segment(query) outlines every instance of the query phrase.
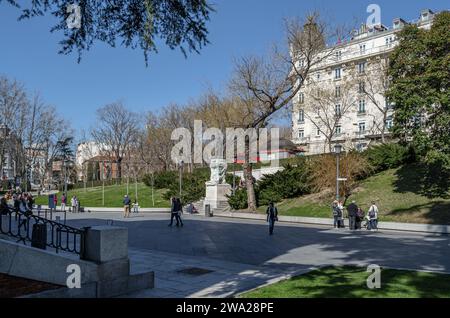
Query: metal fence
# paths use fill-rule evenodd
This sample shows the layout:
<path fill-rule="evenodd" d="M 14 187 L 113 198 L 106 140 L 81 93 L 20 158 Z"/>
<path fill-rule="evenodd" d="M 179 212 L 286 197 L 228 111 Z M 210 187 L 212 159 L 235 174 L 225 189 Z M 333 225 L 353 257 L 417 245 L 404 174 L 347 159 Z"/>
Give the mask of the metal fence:
<path fill-rule="evenodd" d="M 49 211 L 42 211 L 42 216 L 34 214 L 30 212 L 24 213 L 10 210 L 7 214 L 1 215 L 0 220 L 0 233 L 17 239 L 17 242 L 23 242 L 26 246 L 29 242 L 33 247 L 44 245 L 39 248 L 54 248 L 56 252 L 63 251 L 78 254 L 82 259 L 84 254 L 85 238 L 85 229 L 80 229 L 65 225 L 65 224 L 52 220 L 52 216 Z M 39 235 L 38 230 L 44 228 L 43 235 Z"/>

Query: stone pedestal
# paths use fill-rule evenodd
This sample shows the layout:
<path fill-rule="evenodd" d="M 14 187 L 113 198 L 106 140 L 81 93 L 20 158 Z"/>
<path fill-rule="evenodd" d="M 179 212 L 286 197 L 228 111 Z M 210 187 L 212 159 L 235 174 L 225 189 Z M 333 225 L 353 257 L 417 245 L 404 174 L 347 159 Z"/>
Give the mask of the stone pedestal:
<path fill-rule="evenodd" d="M 231 185 L 227 184 L 215 184 L 210 182 L 206 182 L 206 194 L 204 202 L 204 205 L 210 204 L 211 209 L 215 209 L 219 207 L 220 205 L 228 202 L 228 198 L 225 196 L 231 194 Z"/>
<path fill-rule="evenodd" d="M 98 263 L 104 263 L 124 259 L 128 259 L 128 229 L 123 227 L 103 226 L 96 226 L 88 229 L 85 239 L 85 259 L 91 261 Z"/>

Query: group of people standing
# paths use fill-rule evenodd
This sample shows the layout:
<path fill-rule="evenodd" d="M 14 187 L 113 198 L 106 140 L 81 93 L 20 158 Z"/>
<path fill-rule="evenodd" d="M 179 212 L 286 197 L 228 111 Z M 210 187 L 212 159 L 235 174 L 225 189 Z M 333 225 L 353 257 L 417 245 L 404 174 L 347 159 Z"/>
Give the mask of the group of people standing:
<path fill-rule="evenodd" d="M 367 214 L 367 216 L 360 206 L 359 208 L 354 200 L 347 207 L 347 213 L 349 221 L 349 230 L 358 230 L 362 229 L 364 218 L 366 222 L 365 226 L 367 230 L 375 230 L 379 228 L 377 226 L 378 222 L 378 208 L 374 200 L 372 202 Z M 344 222 L 344 207 L 342 202 L 335 200 L 332 205 L 332 210 L 334 222 L 334 228 L 341 228 L 345 227 Z"/>
<path fill-rule="evenodd" d="M 80 212 L 80 202 L 77 196 L 73 195 L 70 201 L 71 206 L 69 210 L 73 213 L 77 213 Z M 65 212 L 67 204 L 67 196 L 64 192 L 61 196 L 61 200 L 60 209 L 61 212 Z M 58 198 L 57 193 L 53 194 L 53 203 L 55 208 L 55 210 L 58 205 Z"/>
<path fill-rule="evenodd" d="M 32 213 L 34 205 L 34 199 L 31 193 L 11 192 L 6 193 L 1 199 L 0 206 L 1 214 L 7 214 L 10 208 L 9 209 L 8 201 L 12 202 L 12 210 L 16 212 L 28 213 Z"/>

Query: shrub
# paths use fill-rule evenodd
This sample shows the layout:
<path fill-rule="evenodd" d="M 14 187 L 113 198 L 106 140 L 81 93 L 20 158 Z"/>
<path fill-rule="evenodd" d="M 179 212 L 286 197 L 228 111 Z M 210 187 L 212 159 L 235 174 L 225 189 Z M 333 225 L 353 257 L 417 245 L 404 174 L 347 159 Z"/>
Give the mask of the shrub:
<path fill-rule="evenodd" d="M 346 182 L 340 182 L 340 196 L 345 198 L 351 195 L 352 191 L 358 186 L 360 180 L 371 174 L 371 168 L 366 156 L 358 152 L 353 151 L 344 153 L 340 154 L 339 172 L 339 176 L 347 178 Z M 311 159 L 312 183 L 314 193 L 315 192 L 321 192 L 330 189 L 335 189 L 336 183 L 336 156 L 332 154 L 322 154 Z"/>
<path fill-rule="evenodd" d="M 311 176 L 309 164 L 308 160 L 302 159 L 295 167 L 289 164 L 284 167 L 285 169 L 272 175 L 265 175 L 262 179 L 258 181 L 255 188 L 258 204 L 259 205 L 267 205 L 270 201 L 277 202 L 281 201 L 283 199 L 291 198 L 310 193 L 311 186 L 310 185 L 310 180 Z"/>
<path fill-rule="evenodd" d="M 405 163 L 414 161 L 414 152 L 411 146 L 404 146 L 397 143 L 388 143 L 386 144 L 382 144 L 371 147 L 365 152 L 367 158 L 374 171 L 378 172 L 398 167 Z"/>
<path fill-rule="evenodd" d="M 228 202 L 232 209 L 236 210 L 240 210 L 245 209 L 248 207 L 247 202 L 247 192 L 245 188 L 240 188 L 235 191 L 234 195 L 232 195 L 228 196 Z"/>
<path fill-rule="evenodd" d="M 153 184 L 154 188 L 159 189 L 166 189 L 172 187 L 170 186 L 178 185 L 178 182 L 179 176 L 177 171 L 162 171 L 160 172 L 155 172 L 153 175 Z M 143 178 L 143 182 L 148 186 L 152 187 L 152 175 L 150 174 L 146 174 Z"/>

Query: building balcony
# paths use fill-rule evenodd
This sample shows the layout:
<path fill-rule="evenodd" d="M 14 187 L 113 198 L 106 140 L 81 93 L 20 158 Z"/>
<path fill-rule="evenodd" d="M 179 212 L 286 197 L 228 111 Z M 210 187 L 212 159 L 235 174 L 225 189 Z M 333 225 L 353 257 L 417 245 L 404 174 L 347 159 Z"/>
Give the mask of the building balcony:
<path fill-rule="evenodd" d="M 305 145 L 309 143 L 310 141 L 310 137 L 300 137 L 297 139 L 297 143 L 301 145 Z"/>
<path fill-rule="evenodd" d="M 356 131 L 354 134 L 356 138 L 365 138 L 365 136 L 368 132 L 366 130 L 362 130 L 360 131 Z"/>
<path fill-rule="evenodd" d="M 358 110 L 357 112 L 357 116 L 364 116 L 368 113 L 364 110 L 364 111 Z"/>
<path fill-rule="evenodd" d="M 346 134 L 342 133 L 335 133 L 332 139 L 332 140 L 336 141 L 341 140 L 345 140 Z"/>

